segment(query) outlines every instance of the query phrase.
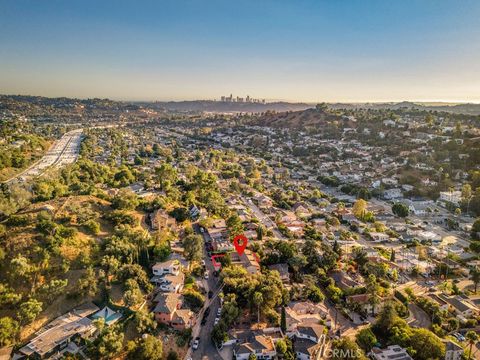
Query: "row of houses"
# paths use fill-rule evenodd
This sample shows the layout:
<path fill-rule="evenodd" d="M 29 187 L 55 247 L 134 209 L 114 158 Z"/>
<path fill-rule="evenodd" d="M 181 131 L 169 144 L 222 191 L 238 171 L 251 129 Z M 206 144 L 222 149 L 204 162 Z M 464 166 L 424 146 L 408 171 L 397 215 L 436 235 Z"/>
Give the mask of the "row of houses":
<path fill-rule="evenodd" d="M 152 266 L 153 277 L 149 280 L 156 286 L 151 299 L 152 305 L 152 311 L 158 323 L 167 325 L 178 331 L 193 327 L 196 321 L 196 316 L 192 311 L 184 306 L 183 296 L 181 293 L 184 283 L 184 276 L 182 263 L 174 253 L 170 259 L 163 262 L 159 262 Z"/>

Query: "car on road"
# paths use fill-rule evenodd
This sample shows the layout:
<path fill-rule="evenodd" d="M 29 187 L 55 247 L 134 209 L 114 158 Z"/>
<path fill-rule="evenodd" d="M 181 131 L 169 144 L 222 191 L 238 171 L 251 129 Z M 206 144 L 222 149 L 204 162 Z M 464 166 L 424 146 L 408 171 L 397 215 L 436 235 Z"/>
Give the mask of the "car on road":
<path fill-rule="evenodd" d="M 206 272 L 204 273 L 204 277 L 207 281 L 209 279 L 209 275 L 208 272 Z"/>
<path fill-rule="evenodd" d="M 210 290 L 208 293 L 208 297 L 210 300 L 213 296 L 213 292 Z"/>
<path fill-rule="evenodd" d="M 206 265 L 205 260 L 202 260 L 201 263 L 202 266 L 205 266 Z"/>
<path fill-rule="evenodd" d="M 210 308 L 207 308 L 204 313 L 204 315 L 205 317 L 209 315 L 210 311 Z"/>
<path fill-rule="evenodd" d="M 199 346 L 200 338 L 201 337 L 196 337 L 193 343 L 192 348 L 193 350 L 197 350 Z"/>
<path fill-rule="evenodd" d="M 220 320 L 219 316 L 218 318 L 217 316 L 214 321 L 214 325 L 217 325 Z"/>
<path fill-rule="evenodd" d="M 222 310 L 222 308 L 218 308 L 217 313 L 217 317 L 220 317 Z"/>
<path fill-rule="evenodd" d="M 203 317 L 200 324 L 202 325 L 202 326 L 206 324 L 207 320 L 206 316 L 203 316 Z"/>

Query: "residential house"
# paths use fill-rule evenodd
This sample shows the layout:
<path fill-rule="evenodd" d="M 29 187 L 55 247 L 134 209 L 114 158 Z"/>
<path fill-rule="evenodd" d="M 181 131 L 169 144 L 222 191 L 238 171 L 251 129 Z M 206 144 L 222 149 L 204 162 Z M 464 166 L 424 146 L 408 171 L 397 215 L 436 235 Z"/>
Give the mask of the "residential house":
<path fill-rule="evenodd" d="M 246 339 L 242 342 L 234 345 L 233 349 L 233 353 L 236 360 L 248 360 L 250 355 L 252 354 L 256 355 L 256 358 L 260 360 L 270 360 L 275 358 L 277 354 L 276 352 L 275 345 L 272 338 L 268 336 L 260 334 L 256 334 L 252 333 L 252 336 Z"/>
<path fill-rule="evenodd" d="M 187 328 L 190 328 L 194 326 L 196 318 L 194 313 L 191 310 L 187 309 L 179 309 L 174 312 L 172 320 L 170 324 L 172 328 L 176 330 L 181 331 Z"/>
<path fill-rule="evenodd" d="M 312 324 L 308 325 L 299 325 L 296 330 L 293 334 L 294 340 L 293 344 L 295 353 L 297 359 L 302 360 L 321 359 L 321 358 L 326 340 L 325 330 L 327 329 L 323 326 L 318 324 Z"/>
<path fill-rule="evenodd" d="M 327 325 L 330 322 L 328 310 L 325 305 L 321 304 L 315 304 L 309 301 L 305 301 L 303 302 L 292 302 L 285 308 L 287 329 L 287 333 L 291 338 L 295 333 L 298 326 L 311 324 L 318 325 L 322 321 L 326 321 Z"/>
<path fill-rule="evenodd" d="M 330 277 L 334 279 L 336 286 L 343 290 L 353 288 L 360 285 L 357 281 L 353 280 L 349 275 L 342 270 L 336 270 L 329 273 Z"/>
<path fill-rule="evenodd" d="M 439 200 L 441 201 L 448 202 L 452 203 L 456 205 L 459 205 L 462 199 L 462 195 L 461 191 L 457 191 L 444 191 L 440 192 L 440 196 Z"/>
<path fill-rule="evenodd" d="M 176 231 L 176 220 L 172 217 L 169 216 L 165 210 L 161 209 L 157 209 L 152 213 L 150 215 L 151 226 L 152 230 L 156 230 L 165 231 L 167 230 Z"/>
<path fill-rule="evenodd" d="M 83 340 L 91 338 L 95 332 L 96 328 L 89 316 L 101 309 L 91 303 L 79 307 L 72 311 L 55 319 L 46 326 L 38 331 L 33 339 L 26 345 L 18 350 L 18 356 L 23 357 L 42 359 L 46 359 L 55 355 L 59 355 L 66 352 L 71 353 L 79 350 L 73 341 Z"/>
<path fill-rule="evenodd" d="M 240 254 L 240 261 L 242 265 L 249 273 L 254 274 L 258 273 L 260 271 L 260 267 L 257 255 L 248 249 L 245 249 L 245 250 L 241 256 Z"/>
<path fill-rule="evenodd" d="M 374 232 L 370 232 L 369 235 L 372 240 L 376 242 L 388 241 L 389 239 L 389 235 L 385 234 L 386 233 Z"/>
<path fill-rule="evenodd" d="M 184 279 L 184 273 L 180 273 L 177 275 L 173 275 L 169 274 L 161 276 L 153 276 L 149 281 L 157 285 L 159 290 L 165 292 L 179 292 L 183 289 Z"/>
<path fill-rule="evenodd" d="M 154 275 L 161 276 L 168 274 L 173 275 L 177 275 L 180 273 L 181 269 L 181 265 L 179 261 L 175 259 L 171 259 L 166 261 L 158 263 L 152 266 L 152 271 Z"/>
<path fill-rule="evenodd" d="M 373 307 L 370 301 L 370 297 L 369 294 L 358 294 L 354 295 L 351 295 L 346 297 L 346 302 L 351 306 L 358 309 L 358 311 L 362 312 L 366 314 L 378 313 L 381 307 L 381 303 L 376 304 L 374 308 Z"/>
<path fill-rule="evenodd" d="M 169 325 L 173 319 L 174 313 L 181 308 L 182 302 L 182 295 L 175 293 L 158 293 L 152 302 L 157 304 L 156 305 L 153 310 L 155 318 L 159 323 L 163 323 Z"/>
<path fill-rule="evenodd" d="M 302 202 L 297 202 L 292 206 L 292 210 L 296 213 L 295 214 L 301 217 L 308 217 L 310 214 L 310 210 L 306 204 Z"/>
<path fill-rule="evenodd" d="M 373 360 L 393 360 L 391 359 L 400 360 L 413 360 L 413 358 L 409 355 L 405 349 L 397 345 L 391 345 L 385 349 L 373 348 L 369 355 Z"/>
<path fill-rule="evenodd" d="M 446 347 L 445 360 L 461 360 L 464 352 L 463 348 L 457 344 L 451 341 L 447 341 L 445 345 Z"/>
<path fill-rule="evenodd" d="M 383 192 L 383 196 L 385 200 L 390 200 L 399 199 L 403 197 L 402 191 L 398 188 L 394 188 L 386 190 Z"/>
<path fill-rule="evenodd" d="M 283 283 L 289 283 L 290 281 L 289 273 L 288 268 L 288 264 L 284 263 L 280 264 L 278 264 L 270 265 L 268 268 L 273 271 L 278 271 L 278 272 L 280 275 L 280 279 L 281 279 Z"/>

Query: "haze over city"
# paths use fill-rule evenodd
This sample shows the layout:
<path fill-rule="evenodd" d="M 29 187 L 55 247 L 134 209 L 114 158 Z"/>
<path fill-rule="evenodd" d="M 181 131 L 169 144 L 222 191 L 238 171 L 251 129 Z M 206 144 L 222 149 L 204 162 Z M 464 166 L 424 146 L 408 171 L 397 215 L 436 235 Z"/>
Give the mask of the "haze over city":
<path fill-rule="evenodd" d="M 347 102 L 416 100 L 422 101 L 480 102 L 480 30 L 478 24 L 480 5 L 478 1 L 288 1 L 101 1 L 22 1 L 0 1 L 0 76 L 2 93 L 89 98 L 95 97 L 131 100 L 160 100 L 215 99 L 232 92 L 269 100 Z"/>

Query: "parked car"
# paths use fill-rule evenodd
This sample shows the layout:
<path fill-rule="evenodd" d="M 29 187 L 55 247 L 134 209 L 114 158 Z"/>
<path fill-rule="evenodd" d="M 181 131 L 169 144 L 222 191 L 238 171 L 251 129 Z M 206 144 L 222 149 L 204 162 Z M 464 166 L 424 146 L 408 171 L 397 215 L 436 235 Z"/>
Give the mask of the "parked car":
<path fill-rule="evenodd" d="M 201 337 L 196 337 L 193 343 L 193 347 L 192 345 L 193 350 L 197 350 L 199 346 L 200 338 Z"/>
<path fill-rule="evenodd" d="M 208 293 L 208 297 L 210 300 L 213 296 L 213 292 L 210 290 Z"/>
<path fill-rule="evenodd" d="M 218 308 L 217 313 L 217 317 L 220 317 L 222 310 L 222 308 Z"/>
<path fill-rule="evenodd" d="M 204 277 L 207 281 L 209 279 L 209 275 L 208 272 L 206 272 L 204 273 Z"/>
<path fill-rule="evenodd" d="M 210 308 L 207 308 L 204 313 L 204 316 L 208 316 L 210 312 Z"/>
<path fill-rule="evenodd" d="M 220 320 L 219 316 L 218 318 L 217 316 L 214 321 L 214 325 L 217 325 Z"/>

